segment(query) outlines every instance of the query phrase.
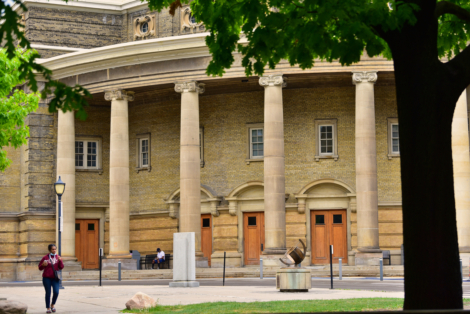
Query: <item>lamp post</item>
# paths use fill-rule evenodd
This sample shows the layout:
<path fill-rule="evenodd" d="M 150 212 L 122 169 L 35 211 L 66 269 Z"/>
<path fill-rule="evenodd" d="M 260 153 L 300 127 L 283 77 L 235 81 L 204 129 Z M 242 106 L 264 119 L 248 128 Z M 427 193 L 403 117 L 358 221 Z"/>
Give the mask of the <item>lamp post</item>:
<path fill-rule="evenodd" d="M 54 190 L 58 197 L 58 203 L 59 207 L 58 214 L 59 221 L 58 226 L 59 224 L 58 243 L 58 255 L 61 256 L 61 234 L 63 230 L 62 204 L 61 199 L 65 189 L 65 184 L 66 183 L 62 182 L 60 175 L 58 180 L 54 185 Z M 62 285 L 62 270 L 60 270 L 59 290 L 60 289 L 65 289 Z"/>

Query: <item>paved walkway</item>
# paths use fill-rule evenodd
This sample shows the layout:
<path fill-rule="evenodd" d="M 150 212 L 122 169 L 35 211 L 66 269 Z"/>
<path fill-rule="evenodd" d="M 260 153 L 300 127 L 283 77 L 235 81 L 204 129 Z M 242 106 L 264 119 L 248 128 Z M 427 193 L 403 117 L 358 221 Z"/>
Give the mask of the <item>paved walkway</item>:
<path fill-rule="evenodd" d="M 158 300 L 159 304 L 166 305 L 191 304 L 207 302 L 224 301 L 249 302 L 262 301 L 287 300 L 330 299 L 377 297 L 404 298 L 404 292 L 398 292 L 347 290 L 330 290 L 326 288 L 313 288 L 307 293 L 281 293 L 273 287 L 263 286 L 204 286 L 197 288 L 170 288 L 166 286 L 138 286 L 132 285 L 120 286 L 68 286 L 63 290 L 61 290 L 57 306 L 57 313 L 116 313 L 125 308 L 125 303 L 137 292 L 143 292 Z M 28 304 L 28 314 L 45 313 L 44 296 L 43 287 L 17 286 L 15 287 L 0 287 L 0 297 L 5 297 L 11 300 L 17 300 Z"/>

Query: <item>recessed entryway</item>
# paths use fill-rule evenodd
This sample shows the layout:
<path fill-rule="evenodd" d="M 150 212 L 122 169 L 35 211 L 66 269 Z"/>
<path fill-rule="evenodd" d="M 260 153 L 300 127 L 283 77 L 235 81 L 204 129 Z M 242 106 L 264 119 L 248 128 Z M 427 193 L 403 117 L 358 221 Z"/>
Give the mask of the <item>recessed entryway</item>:
<path fill-rule="evenodd" d="M 312 264 L 328 264 L 330 261 L 329 246 L 333 244 L 333 263 L 338 263 L 340 258 L 342 259 L 342 263 L 347 264 L 347 237 L 346 210 L 338 210 L 318 211 L 311 211 L 311 224 Z"/>
<path fill-rule="evenodd" d="M 201 248 L 204 255 L 204 257 L 208 258 L 208 263 L 209 267 L 211 266 L 212 244 L 212 215 L 210 214 L 205 214 L 201 215 Z"/>
<path fill-rule="evenodd" d="M 82 262 L 82 269 L 99 269 L 99 256 L 98 252 L 99 248 L 99 220 L 97 219 L 90 220 L 84 219 L 76 219 L 75 228 L 75 253 L 77 258 L 79 262 Z"/>
<path fill-rule="evenodd" d="M 243 213 L 244 226 L 244 261 L 245 265 L 259 265 L 260 261 L 260 256 L 264 248 L 265 228 L 264 212 L 254 212 L 250 213 Z"/>

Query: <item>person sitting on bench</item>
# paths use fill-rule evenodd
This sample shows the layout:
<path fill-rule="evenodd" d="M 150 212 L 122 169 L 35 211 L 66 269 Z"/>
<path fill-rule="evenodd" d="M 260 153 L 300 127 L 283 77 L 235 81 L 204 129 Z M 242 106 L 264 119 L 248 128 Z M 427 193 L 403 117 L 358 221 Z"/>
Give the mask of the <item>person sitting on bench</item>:
<path fill-rule="evenodd" d="M 157 257 L 152 262 L 152 264 L 157 264 L 157 266 L 158 270 L 160 267 L 159 267 L 161 263 L 165 262 L 165 255 L 164 251 L 163 251 L 159 248 L 157 248 Z"/>

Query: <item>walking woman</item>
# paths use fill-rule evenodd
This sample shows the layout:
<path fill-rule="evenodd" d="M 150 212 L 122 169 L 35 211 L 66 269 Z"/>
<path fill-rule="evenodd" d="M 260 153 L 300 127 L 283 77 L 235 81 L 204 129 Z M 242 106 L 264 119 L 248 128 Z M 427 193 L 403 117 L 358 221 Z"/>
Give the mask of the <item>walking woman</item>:
<path fill-rule="evenodd" d="M 49 254 L 45 255 L 41 260 L 39 264 L 39 270 L 43 271 L 43 283 L 45 290 L 45 300 L 47 309 L 46 313 L 55 313 L 56 311 L 55 305 L 59 294 L 59 281 L 56 275 L 58 271 L 64 268 L 64 265 L 60 256 L 56 254 L 57 248 L 55 244 L 49 244 L 48 248 Z M 52 288 L 53 292 L 52 305 L 51 303 L 51 286 Z"/>

